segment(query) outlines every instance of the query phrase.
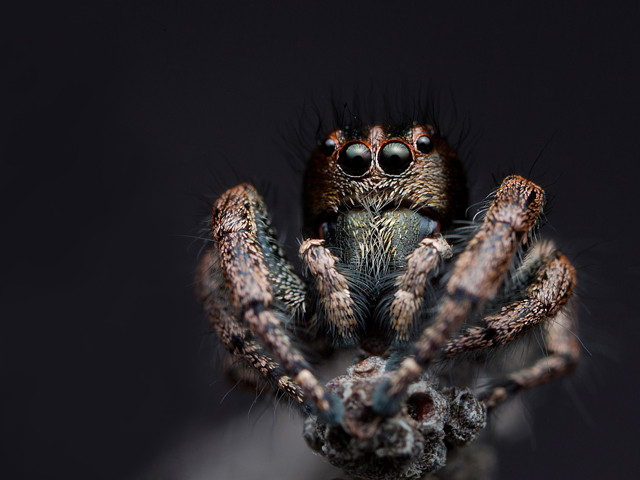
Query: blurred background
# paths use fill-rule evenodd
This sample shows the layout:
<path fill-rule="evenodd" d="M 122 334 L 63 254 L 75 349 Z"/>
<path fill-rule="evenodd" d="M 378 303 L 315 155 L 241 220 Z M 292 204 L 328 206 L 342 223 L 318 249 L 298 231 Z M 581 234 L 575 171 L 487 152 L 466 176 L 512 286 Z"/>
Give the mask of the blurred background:
<path fill-rule="evenodd" d="M 587 350 L 578 374 L 527 394 L 523 437 L 499 447 L 499 479 L 628 478 L 634 472 L 640 416 L 636 406 L 639 329 L 635 304 L 640 270 L 636 219 L 640 156 L 639 13 L 635 2 L 540 2 L 407 1 L 384 2 L 151 2 L 144 1 L 22 2 L 2 7 L 3 126 L 1 131 L 3 236 L 0 300 L 0 403 L 2 410 L 2 468 L 13 478 L 175 479 L 298 478 L 330 479 L 341 475 L 305 448 L 297 414 L 234 388 L 222 379 L 215 343 L 193 294 L 193 273 L 201 243 L 192 239 L 207 211 L 203 201 L 242 181 L 254 181 L 265 193 L 277 227 L 294 256 L 300 225 L 300 171 L 304 158 L 290 163 L 286 155 L 301 119 L 315 118 L 310 105 L 326 105 L 332 88 L 350 92 L 358 86 L 389 91 L 404 83 L 412 90 L 427 85 L 447 103 L 453 97 L 460 123 L 468 122 L 473 142 L 461 147 L 467 165 L 472 201 L 479 201 L 495 186 L 494 175 L 508 171 L 532 176 L 554 198 L 545 235 L 555 239 L 580 270 L 581 338 Z"/>

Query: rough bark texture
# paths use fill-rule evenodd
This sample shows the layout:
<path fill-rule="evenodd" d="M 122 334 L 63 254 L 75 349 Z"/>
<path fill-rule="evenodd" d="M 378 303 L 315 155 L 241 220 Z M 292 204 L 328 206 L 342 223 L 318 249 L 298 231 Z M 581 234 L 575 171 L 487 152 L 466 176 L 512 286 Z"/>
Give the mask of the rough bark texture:
<path fill-rule="evenodd" d="M 380 357 L 371 357 L 349 368 L 346 374 L 330 381 L 326 387 L 343 401 L 345 408 L 343 425 L 328 425 L 311 416 L 306 420 L 303 434 L 308 446 L 326 457 L 330 463 L 358 480 L 382 480 L 418 478 L 441 469 L 449 462 L 453 470 L 460 455 L 473 457 L 479 450 L 460 448 L 477 437 L 486 425 L 486 409 L 470 390 L 458 387 L 438 389 L 435 380 L 427 375 L 423 376 L 409 388 L 407 400 L 397 414 L 387 417 L 376 415 L 372 408 L 374 392 L 384 375 L 385 360 Z M 490 455 L 481 467 L 484 455 L 480 455 L 477 462 L 478 468 L 477 473 L 492 466 Z M 481 477 L 451 476 L 445 478 L 483 478 Z"/>

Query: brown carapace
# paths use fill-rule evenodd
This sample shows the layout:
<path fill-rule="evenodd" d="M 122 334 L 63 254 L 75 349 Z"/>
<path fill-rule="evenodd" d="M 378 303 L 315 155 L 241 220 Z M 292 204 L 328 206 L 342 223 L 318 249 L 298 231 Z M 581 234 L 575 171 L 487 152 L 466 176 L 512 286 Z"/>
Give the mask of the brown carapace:
<path fill-rule="evenodd" d="M 371 415 L 388 419 L 407 407 L 408 391 L 435 365 L 442 365 L 454 357 L 468 360 L 511 344 L 533 329 L 544 337 L 545 354 L 473 392 L 485 409 L 492 409 L 508 397 L 574 370 L 579 358 L 575 309 L 570 301 L 576 280 L 574 267 L 549 241 L 539 241 L 537 233 L 546 200 L 542 188 L 519 176 L 508 176 L 488 198 L 473 221 L 464 220 L 467 198 L 465 172 L 456 153 L 434 126 L 414 123 L 403 126 L 373 125 L 334 129 L 319 142 L 306 167 L 303 192 L 304 236 L 300 248 L 303 277 L 297 275 L 279 246 L 264 202 L 253 186 L 244 183 L 225 192 L 212 207 L 210 248 L 201 258 L 197 275 L 197 295 L 213 327 L 231 357 L 268 382 L 276 393 L 284 394 L 327 425 L 344 425 L 344 401 L 322 386 L 303 352 L 313 351 L 314 362 L 338 348 L 354 348 L 361 359 L 371 356 L 387 359 L 387 371 L 378 375 L 370 391 Z"/>

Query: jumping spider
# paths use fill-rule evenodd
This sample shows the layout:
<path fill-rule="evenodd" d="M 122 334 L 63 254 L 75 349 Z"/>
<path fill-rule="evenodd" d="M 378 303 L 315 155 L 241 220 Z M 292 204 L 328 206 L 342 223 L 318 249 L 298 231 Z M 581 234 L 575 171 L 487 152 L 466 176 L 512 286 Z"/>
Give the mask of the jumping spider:
<path fill-rule="evenodd" d="M 485 424 L 486 412 L 518 392 L 547 382 L 575 370 L 579 357 L 576 322 L 570 300 L 576 279 L 574 267 L 550 242 L 536 240 L 546 195 L 540 187 L 520 176 L 508 176 L 488 198 L 473 222 L 464 222 L 467 194 L 463 167 L 455 151 L 432 125 L 413 122 L 405 125 L 350 125 L 332 130 L 318 144 L 307 165 L 303 185 L 304 234 L 299 253 L 305 276 L 297 276 L 277 241 L 263 200 L 252 185 L 244 183 L 225 192 L 213 205 L 210 226 L 212 245 L 200 260 L 197 276 L 197 294 L 213 328 L 231 357 L 268 382 L 275 393 L 291 398 L 311 420 L 307 422 L 307 441 L 318 450 L 323 450 L 330 460 L 358 478 L 388 478 L 417 476 L 443 466 L 442 449 L 472 439 Z M 505 347 L 538 326 L 544 338 L 546 355 L 474 391 L 453 386 L 438 390 L 433 367 L 455 358 L 475 358 L 481 353 Z M 370 358 L 323 387 L 307 358 L 327 357 L 335 348 L 358 347 L 363 359 Z M 394 457 L 380 446 L 391 441 L 397 447 L 412 428 L 423 436 Z M 359 458 L 338 459 L 330 454 L 356 440 L 365 442 Z M 456 422 L 475 422 L 472 433 L 453 433 Z M 439 407 L 438 429 L 419 430 Z M 467 418 L 454 418 L 455 402 L 464 397 Z M 440 442 L 436 447 L 426 445 L 434 438 Z M 435 464 L 428 455 L 441 455 Z"/>

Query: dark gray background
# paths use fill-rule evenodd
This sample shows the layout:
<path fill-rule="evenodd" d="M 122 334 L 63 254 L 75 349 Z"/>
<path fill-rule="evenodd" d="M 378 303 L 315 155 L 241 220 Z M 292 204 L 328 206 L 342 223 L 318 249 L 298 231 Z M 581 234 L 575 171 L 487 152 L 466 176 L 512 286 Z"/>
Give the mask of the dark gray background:
<path fill-rule="evenodd" d="M 633 2 L 478 2 L 474 1 L 370 2 L 209 2 L 206 7 L 178 2 L 86 2 L 21 3 L 20 11 L 4 12 L 2 70 L 9 83 L 3 90 L 2 169 L 3 242 L 0 351 L 0 403 L 2 410 L 2 468 L 14 478 L 194 478 L 181 471 L 180 450 L 199 435 L 221 435 L 239 421 L 250 425 L 262 409 L 256 408 L 246 418 L 254 396 L 230 390 L 220 379 L 213 352 L 215 343 L 196 304 L 191 283 L 199 245 L 180 235 L 191 235 L 204 212 L 200 196 L 214 194 L 245 179 L 269 186 L 268 198 L 278 226 L 292 246 L 298 233 L 299 177 L 287 163 L 282 147 L 305 102 L 322 102 L 332 86 L 387 85 L 428 83 L 454 97 L 460 118 L 469 117 L 477 143 L 467 150 L 473 201 L 481 199 L 493 186 L 492 174 L 509 170 L 525 174 L 551 138 L 534 169 L 536 180 L 555 197 L 547 231 L 579 265 L 582 338 L 590 352 L 577 376 L 534 393 L 529 398 L 532 438 L 505 446 L 500 451 L 501 478 L 629 478 L 635 470 L 639 417 L 637 406 L 638 326 L 635 304 L 638 272 L 637 213 L 640 108 L 638 12 Z M 222 464 L 229 459 L 223 451 L 202 452 Z M 156 466 L 173 455 L 176 460 L 163 471 Z"/>

